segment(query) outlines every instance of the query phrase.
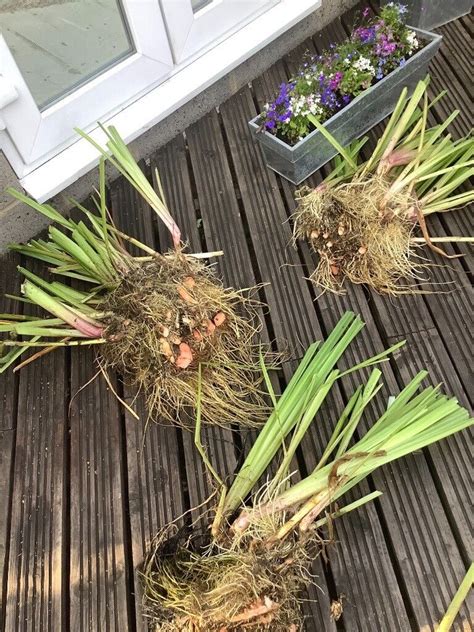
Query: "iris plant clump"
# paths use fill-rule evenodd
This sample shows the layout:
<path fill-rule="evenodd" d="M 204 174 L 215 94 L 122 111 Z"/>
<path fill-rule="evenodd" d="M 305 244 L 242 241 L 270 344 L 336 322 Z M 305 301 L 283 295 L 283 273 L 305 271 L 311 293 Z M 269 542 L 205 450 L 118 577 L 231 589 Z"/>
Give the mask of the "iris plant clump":
<path fill-rule="evenodd" d="M 103 130 L 108 138 L 105 149 L 81 132 L 102 155 L 99 190 L 95 199 L 96 213 L 79 205 L 79 218 L 66 218 L 48 204 L 39 204 L 21 193 L 11 189 L 13 195 L 53 221 L 47 239 L 36 239 L 25 245 L 12 245 L 13 250 L 46 263 L 49 269 L 38 275 L 25 268 L 19 268 L 25 279 L 19 301 L 33 304 L 45 312 L 38 317 L 19 314 L 0 314 L 0 374 L 13 364 L 29 348 L 37 351 L 28 361 L 60 347 L 93 345 L 98 351 L 98 364 L 110 386 L 107 368 L 115 370 L 145 393 L 151 417 L 175 423 L 187 421 L 188 417 L 184 412 L 195 408 L 199 383 L 200 399 L 205 407 L 202 421 L 225 426 L 247 417 L 253 424 L 265 418 L 267 407 L 259 393 L 260 373 L 260 346 L 254 341 L 259 325 L 253 302 L 247 294 L 223 286 L 203 259 L 220 253 L 187 254 L 180 231 L 167 206 L 157 173 L 158 191 L 154 190 L 116 130 L 110 127 Z M 105 171 L 104 160 L 109 160 L 141 195 L 171 233 L 174 246 L 169 252 L 161 253 L 120 231 L 114 223 L 106 205 Z M 136 255 L 129 250 L 130 245 L 142 252 Z"/>
<path fill-rule="evenodd" d="M 294 216 L 294 239 L 306 239 L 319 257 L 317 266 L 310 278 L 320 289 L 342 292 L 345 281 L 368 285 L 378 292 L 393 295 L 420 291 L 416 281 L 425 281 L 429 262 L 419 254 L 420 245 L 426 245 L 438 254 L 447 256 L 437 243 L 453 241 L 473 242 L 471 236 L 430 237 L 428 218 L 431 214 L 452 211 L 474 201 L 474 192 L 467 186 L 474 173 L 474 141 L 471 134 L 454 141 L 447 129 L 459 112 L 454 110 L 441 124 L 428 126 L 430 110 L 446 93 L 441 94 L 430 101 L 428 94 L 429 77 L 420 81 L 411 97 L 405 87 L 383 133 L 370 157 L 363 154 L 367 136 L 358 140 L 345 149 L 314 116 L 308 116 L 339 153 L 334 164 L 334 169 L 319 186 L 313 189 L 305 187 L 296 192 L 297 207 Z"/>
<path fill-rule="evenodd" d="M 403 17 L 406 12 L 405 5 L 390 3 L 382 9 L 379 17 L 370 18 L 368 8 L 363 13 L 363 23 L 353 31 L 350 39 L 336 46 L 332 45 L 329 50 L 305 60 L 297 75 L 287 83 L 281 83 L 278 96 L 270 103 L 266 104 L 261 120 L 264 129 L 291 144 L 298 142 L 315 129 L 307 115 L 314 115 L 322 124 L 348 104 L 362 92 L 397 68 L 403 65 L 421 46 L 415 32 L 404 24 Z"/>
<path fill-rule="evenodd" d="M 425 447 L 471 425 L 468 412 L 454 399 L 443 396 L 437 387 L 419 388 L 427 373 L 422 371 L 395 397 L 388 400 L 384 411 L 365 433 L 360 428 L 361 422 L 382 387 L 381 372 L 377 366 L 402 346 L 403 342 L 344 371 L 337 368 L 337 363 L 365 325 L 356 315 L 347 312 L 323 343 L 315 342 L 310 346 L 286 389 L 279 399 L 271 392 L 274 408 L 229 489 L 223 485 L 207 544 L 197 532 L 178 532 L 172 524 L 160 533 L 143 570 L 146 606 L 156 632 L 243 632 L 247 630 L 274 632 L 298 632 L 303 624 L 299 603 L 301 590 L 316 579 L 311 574 L 311 562 L 324 548 L 327 538 L 321 528 L 333 518 L 347 513 L 379 496 L 381 492 L 373 492 L 343 507 L 336 505 L 340 498 L 379 467 Z M 343 376 L 368 367 L 372 370 L 350 396 L 314 469 L 298 481 L 292 474 L 292 463 L 303 438 L 311 425 L 317 426 L 326 416 L 322 408 L 332 390 Z M 263 488 L 260 481 L 273 462 L 272 474 Z"/>

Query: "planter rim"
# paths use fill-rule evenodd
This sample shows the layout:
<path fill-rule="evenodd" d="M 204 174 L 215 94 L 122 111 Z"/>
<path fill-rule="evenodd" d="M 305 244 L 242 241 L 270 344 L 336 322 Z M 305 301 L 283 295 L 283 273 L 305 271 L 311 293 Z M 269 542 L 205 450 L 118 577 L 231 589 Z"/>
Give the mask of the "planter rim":
<path fill-rule="evenodd" d="M 391 77 L 395 76 L 397 73 L 402 72 L 404 67 L 398 67 L 391 72 L 375 84 L 364 91 L 356 97 L 346 106 L 340 110 L 326 121 L 322 124 L 325 128 L 330 122 L 337 120 L 339 116 L 345 114 L 350 107 L 355 104 L 369 93 L 372 89 L 381 85 Z M 314 135 L 320 132 L 316 129 L 294 145 L 290 145 L 274 135 L 266 131 L 257 132 L 271 138 L 272 142 L 280 145 L 286 152 L 293 153 L 300 149 L 304 143 Z M 422 39 L 426 40 L 426 45 L 408 60 L 407 64 L 416 59 L 430 44 L 440 42 L 443 35 L 429 31 L 406 25 L 411 29 L 421 36 Z M 261 115 L 261 112 L 257 116 L 250 120 L 249 124 L 258 129 L 257 121 Z"/>

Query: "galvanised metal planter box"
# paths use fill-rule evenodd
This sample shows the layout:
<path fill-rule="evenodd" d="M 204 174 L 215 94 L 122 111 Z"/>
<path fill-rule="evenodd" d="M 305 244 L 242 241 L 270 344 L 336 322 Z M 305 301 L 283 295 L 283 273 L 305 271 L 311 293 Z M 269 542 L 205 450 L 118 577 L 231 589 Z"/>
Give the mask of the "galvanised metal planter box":
<path fill-rule="evenodd" d="M 406 18 L 409 23 L 421 29 L 427 30 L 431 30 L 458 18 L 470 12 L 474 5 L 474 0 L 403 0 L 403 4 L 407 7 L 408 11 Z M 388 4 L 388 0 L 383 0 L 382 5 Z"/>
<path fill-rule="evenodd" d="M 429 63 L 439 47 L 442 39 L 440 35 L 415 29 L 418 37 L 427 44 L 402 66 L 398 68 L 354 99 L 351 103 L 328 120 L 324 125 L 344 147 L 361 136 L 393 112 L 401 91 L 406 86 L 412 92 L 418 81 L 426 76 Z M 333 147 L 316 129 L 302 140 L 292 146 L 266 131 L 260 131 L 259 115 L 249 122 L 249 127 L 262 148 L 267 166 L 295 184 L 299 184 L 305 179 L 333 158 L 337 154 Z"/>

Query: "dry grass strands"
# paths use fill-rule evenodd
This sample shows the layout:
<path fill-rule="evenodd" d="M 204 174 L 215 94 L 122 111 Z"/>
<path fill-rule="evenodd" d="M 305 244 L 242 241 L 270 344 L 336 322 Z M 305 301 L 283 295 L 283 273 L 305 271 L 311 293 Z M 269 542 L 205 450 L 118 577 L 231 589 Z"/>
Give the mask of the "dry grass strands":
<path fill-rule="evenodd" d="M 471 134 L 454 142 L 446 130 L 459 112 L 453 112 L 442 124 L 427 128 L 429 110 L 444 94 L 428 102 L 427 91 L 429 77 L 418 84 L 411 98 L 407 98 L 407 88 L 403 90 L 394 112 L 369 159 L 364 161 L 361 152 L 368 139 L 363 137 L 345 149 L 313 115 L 307 116 L 338 152 L 333 170 L 321 185 L 312 190 L 305 187 L 296 192 L 297 207 L 294 217 L 294 238 L 307 240 L 320 259 L 310 278 L 321 289 L 341 293 L 346 280 L 358 284 L 366 284 L 378 292 L 392 295 L 424 292 L 417 285 L 418 280 L 426 281 L 425 273 L 430 264 L 415 251 L 425 245 L 438 255 L 450 258 L 435 242 L 474 242 L 469 236 L 432 238 L 425 218 L 433 213 L 451 211 L 474 201 L 474 191 L 457 192 L 474 174 L 474 142 Z"/>
<path fill-rule="evenodd" d="M 414 245 L 411 239 L 415 223 L 405 215 L 396 211 L 401 206 L 412 206 L 415 202 L 410 196 L 398 195 L 384 211 L 379 210 L 389 187 L 383 178 L 365 178 L 341 184 L 336 188 L 324 187 L 313 189 L 303 188 L 298 191 L 296 197 L 298 204 L 294 217 L 294 238 L 307 240 L 320 258 L 317 267 L 310 277 L 313 282 L 322 289 L 338 292 L 342 291 L 346 279 L 356 284 L 367 284 L 380 293 L 399 294 L 407 289 L 399 286 L 399 279 L 419 278 L 423 266 L 421 262 L 414 264 L 413 257 Z"/>
<path fill-rule="evenodd" d="M 299 595 L 310 580 L 308 568 L 318 551 L 314 539 L 308 538 L 304 541 L 291 538 L 268 547 L 269 538 L 282 526 L 282 517 L 273 516 L 254 523 L 244 535 L 230 533 L 228 538 L 201 548 L 196 540 L 179 537 L 170 528 L 160 533 L 144 566 L 146 614 L 157 624 L 152 628 L 157 632 L 242 632 L 246 631 L 297 632 L 303 629 Z"/>
<path fill-rule="evenodd" d="M 108 366 L 117 370 L 146 394 L 150 415 L 172 422 L 185 422 L 187 417 L 181 414 L 188 407 L 196 409 L 198 386 L 198 367 L 201 363 L 202 387 L 201 397 L 203 422 L 224 425 L 248 420 L 251 426 L 266 419 L 268 409 L 260 393 L 259 348 L 255 341 L 258 330 L 258 322 L 253 301 L 234 289 L 226 289 L 203 263 L 178 251 L 136 266 L 123 279 L 119 286 L 104 299 L 104 310 L 112 315 L 107 324 L 104 335 L 107 341 L 100 350 Z"/>

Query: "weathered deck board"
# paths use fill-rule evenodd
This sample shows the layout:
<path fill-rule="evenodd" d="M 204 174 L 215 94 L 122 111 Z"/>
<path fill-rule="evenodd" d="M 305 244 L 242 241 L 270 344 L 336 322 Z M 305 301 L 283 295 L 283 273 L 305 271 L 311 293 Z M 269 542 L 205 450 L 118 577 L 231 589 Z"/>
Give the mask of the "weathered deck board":
<path fill-rule="evenodd" d="M 183 238 L 188 240 L 192 252 L 203 249 L 198 230 L 191 180 L 191 174 L 187 169 L 186 149 L 182 138 L 170 143 L 169 149 L 159 153 L 155 164 L 163 174 L 163 183 L 166 198 L 171 208 L 176 209 L 175 217 L 183 232 Z M 194 449 L 194 441 L 191 432 L 185 432 L 183 437 L 186 465 L 186 471 L 191 507 L 196 509 L 214 493 L 215 486 L 198 454 Z M 232 430 L 217 428 L 204 429 L 202 439 L 207 446 L 208 458 L 217 471 L 225 478 L 233 473 L 236 464 Z M 203 182 L 198 180 L 195 185 L 199 204 L 206 217 L 210 217 L 218 193 L 210 184 L 208 189 L 203 186 Z M 193 509 L 192 515 L 194 519 L 198 518 L 202 510 Z M 218 249 L 206 240 L 206 247 L 211 250 Z M 219 261 L 217 265 L 220 274 L 224 274 Z M 205 528 L 206 522 L 199 520 L 200 527 Z M 201 160 L 201 158 L 191 155 L 191 160 Z M 177 179 L 176 174 L 180 174 Z"/>
<path fill-rule="evenodd" d="M 183 520 L 188 523 L 200 514 L 199 506 L 215 489 L 193 445 L 191 432 L 152 423 L 144 436 L 146 413 L 144 401 L 115 375 L 110 378 L 120 394 L 140 413 L 140 421 L 122 409 L 102 378 L 79 390 L 97 371 L 92 352 L 72 350 L 50 354 L 16 374 L 0 375 L 0 495 L 7 510 L 0 515 L 0 632 L 54 632 L 71 629 L 75 632 L 145 632 L 139 571 L 153 536 L 171 520 L 194 508 Z M 226 284 L 244 288 L 267 282 L 259 294 L 271 307 L 262 317 L 262 339 L 282 350 L 287 339 L 295 357 L 300 357 L 308 343 L 328 332 L 347 308 L 359 313 L 368 324 L 358 343 L 351 346 L 346 362 L 353 363 L 404 337 L 409 343 L 396 362 L 383 366 L 386 387 L 381 397 L 398 391 L 419 369 L 427 366 L 434 382 L 439 381 L 464 404 L 472 403 L 471 332 L 473 295 L 469 277 L 473 259 L 455 260 L 431 270 L 434 283 L 454 283 L 452 292 L 388 300 L 354 286 L 342 298 L 326 294 L 315 301 L 315 291 L 304 279 L 316 262 L 304 243 L 294 251 L 290 243 L 294 187 L 264 167 L 259 148 L 250 139 L 245 123 L 295 69 L 303 49 L 317 50 L 344 37 L 353 23 L 354 10 L 272 66 L 267 72 L 152 156 L 148 172 L 153 182 L 155 166 L 159 169 L 167 200 L 193 250 L 225 250 L 225 256 L 215 260 L 218 273 Z M 307 632 L 432 630 L 450 601 L 471 558 L 472 433 L 464 433 L 373 474 L 348 500 L 377 487 L 385 493 L 380 499 L 336 523 L 338 544 L 329 551 L 329 566 L 318 560 L 314 568 L 321 590 L 310 590 L 311 603 L 304 603 Z M 446 85 L 451 93 L 433 109 L 433 120 L 441 121 L 457 106 L 462 112 L 451 128 L 455 138 L 467 133 L 471 124 L 467 56 L 474 18 L 467 16 L 441 29 L 446 38 L 432 66 L 432 95 Z M 169 246 L 169 237 L 148 207 L 122 178 L 110 186 L 111 210 L 119 227 L 159 249 Z M 321 411 L 321 423 L 308 434 L 297 460 L 303 472 L 314 465 L 328 437 L 335 415 L 355 386 L 355 378 L 345 379 Z M 203 432 L 210 459 L 222 475 L 230 477 L 253 434 L 210 429 Z M 472 234 L 471 210 L 431 219 L 432 234 Z M 14 269 L 15 257 L 0 261 L 0 290 L 17 292 L 19 281 Z M 457 632 L 473 629 L 474 603 L 465 604 L 452 630 Z M 344 593 L 344 615 L 337 625 L 330 619 L 330 600 Z M 470 253 L 466 245 L 447 245 L 448 253 Z M 326 167 L 308 180 L 312 186 L 328 173 Z M 287 382 L 296 363 L 285 363 L 283 377 Z M 12 307 L 0 296 L 0 313 Z M 438 265 L 441 259 L 426 251 L 427 258 Z"/>
<path fill-rule="evenodd" d="M 10 536 L 11 514 L 13 499 L 13 473 L 17 410 L 18 386 L 18 375 L 9 372 L 0 376 L 0 497 L 3 501 L 3 510 L 0 514 L 0 622 L 5 621 L 7 604 L 8 574 L 8 564 L 10 544 Z M 19 262 L 19 257 L 11 253 L 0 263 L 0 286 L 4 292 L 14 294 L 18 293 L 19 287 L 19 280 L 16 275 L 16 266 Z M 2 295 L 0 299 L 0 313 L 8 312 L 17 307 L 13 302 Z"/>
<path fill-rule="evenodd" d="M 101 376 L 94 379 L 98 369 L 94 361 L 94 350 L 88 350 L 83 353 L 71 353 L 71 394 L 70 417 L 71 433 L 70 530 L 71 548 L 70 571 L 70 628 L 81 632 L 96 630 L 107 632 L 125 632 L 128 628 L 128 595 L 125 564 L 126 560 L 124 524 L 126 517 L 122 487 L 124 466 L 121 447 L 121 413 L 118 402 Z"/>
<path fill-rule="evenodd" d="M 43 632 L 51 627 L 61 628 L 63 613 L 63 566 L 68 553 L 64 551 L 64 529 L 63 516 L 65 500 L 63 486 L 66 421 L 67 378 L 64 351 L 44 356 L 21 370 L 19 377 L 16 432 L 13 436 L 14 456 L 12 467 L 12 499 L 10 520 L 8 570 L 4 595 L 6 608 L 4 623 L 5 632 L 28 628 Z M 37 272 L 39 268 L 37 263 L 29 267 Z M 33 313 L 27 305 L 24 313 Z"/>

